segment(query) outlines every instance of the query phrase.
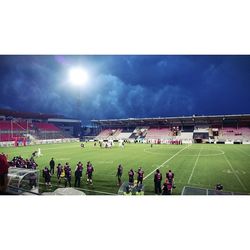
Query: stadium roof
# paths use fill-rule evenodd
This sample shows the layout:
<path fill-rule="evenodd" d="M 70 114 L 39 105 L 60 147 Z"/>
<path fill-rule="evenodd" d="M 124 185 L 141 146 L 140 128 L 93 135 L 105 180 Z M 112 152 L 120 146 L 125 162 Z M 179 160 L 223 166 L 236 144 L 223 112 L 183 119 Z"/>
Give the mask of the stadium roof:
<path fill-rule="evenodd" d="M 162 126 L 185 125 L 192 125 L 203 124 L 218 125 L 228 123 L 242 122 L 250 124 L 250 114 L 237 114 L 235 115 L 211 115 L 207 116 L 201 115 L 203 116 L 197 115 L 187 116 L 173 117 L 169 117 L 147 118 L 136 118 L 118 119 L 96 120 L 90 120 L 94 126 L 112 126 L 116 127 L 123 126 Z"/>
<path fill-rule="evenodd" d="M 32 119 L 40 119 L 57 118 L 66 118 L 63 115 L 51 114 L 36 113 L 30 112 L 22 112 L 16 111 L 9 109 L 0 109 L 0 116 L 11 117 L 17 118 Z"/>

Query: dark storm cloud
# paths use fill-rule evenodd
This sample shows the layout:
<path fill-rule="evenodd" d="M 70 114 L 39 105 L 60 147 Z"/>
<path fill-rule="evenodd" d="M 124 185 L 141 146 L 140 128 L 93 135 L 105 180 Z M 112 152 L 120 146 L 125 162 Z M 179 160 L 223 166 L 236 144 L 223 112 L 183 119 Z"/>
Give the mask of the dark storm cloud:
<path fill-rule="evenodd" d="M 153 56 L 128 56 L 122 55 L 120 56 L 0 56 L 0 74 L 1 94 L 0 107 L 26 111 L 63 114 L 69 117 L 79 117 L 88 123 L 90 119 L 173 116 L 199 114 L 216 114 L 249 113 L 250 99 L 250 56 L 165 56 L 161 55 Z M 67 72 L 70 67 L 75 65 L 81 65 L 89 71 L 90 79 L 86 86 L 79 88 L 71 86 L 67 79 Z"/>

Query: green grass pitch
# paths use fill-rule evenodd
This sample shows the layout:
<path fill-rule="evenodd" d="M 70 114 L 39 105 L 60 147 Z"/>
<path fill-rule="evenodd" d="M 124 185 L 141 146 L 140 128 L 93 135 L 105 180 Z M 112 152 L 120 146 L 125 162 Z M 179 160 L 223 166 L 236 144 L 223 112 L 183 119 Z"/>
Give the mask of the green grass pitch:
<path fill-rule="evenodd" d="M 180 194 L 184 186 L 188 186 L 213 189 L 216 183 L 222 183 L 224 187 L 224 191 L 238 192 L 247 194 L 250 193 L 250 145 L 197 144 L 189 145 L 153 145 L 152 149 L 149 144 L 126 144 L 124 148 L 118 147 L 118 143 L 111 149 L 99 148 L 99 146 L 94 147 L 92 142 L 85 143 L 85 148 L 81 148 L 79 143 L 39 145 L 15 148 L 1 148 L 0 151 L 7 154 L 11 160 L 14 156 L 20 155 L 26 158 L 31 156 L 32 152 L 40 148 L 43 156 L 36 158 L 40 170 L 49 165 L 50 157 L 54 157 L 56 164 L 69 162 L 72 170 L 72 187 L 74 184 L 74 172 L 76 164 L 80 161 L 84 164 L 84 174 L 86 170 L 86 162 L 91 161 L 95 170 L 93 176 L 93 186 L 86 185 L 86 176 L 83 176 L 81 187 L 86 194 L 96 194 L 101 195 L 106 193 L 117 194 L 119 188 L 117 184 L 116 172 L 118 164 L 122 164 L 123 168 L 123 172 L 122 181 L 128 181 L 128 172 L 130 168 L 136 170 L 141 166 L 144 171 L 145 194 L 150 195 L 154 195 L 154 184 L 153 179 L 155 169 L 160 168 L 164 178 L 166 173 L 170 168 L 175 174 L 175 179 L 176 189 L 174 189 L 173 194 Z M 52 191 L 58 187 L 55 174 L 52 178 L 52 188 L 46 189 L 44 185 L 44 181 L 40 173 L 40 191 Z"/>

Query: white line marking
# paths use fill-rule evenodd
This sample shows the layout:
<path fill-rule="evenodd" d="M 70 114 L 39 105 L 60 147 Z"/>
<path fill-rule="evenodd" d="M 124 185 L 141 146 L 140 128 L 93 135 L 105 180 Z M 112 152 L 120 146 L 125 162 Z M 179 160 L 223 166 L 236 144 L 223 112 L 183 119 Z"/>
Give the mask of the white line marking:
<path fill-rule="evenodd" d="M 181 195 L 183 195 L 186 187 L 185 185 L 182 190 Z"/>
<path fill-rule="evenodd" d="M 168 162 L 172 159 L 177 155 L 183 151 L 184 150 L 191 146 L 193 144 L 191 144 L 189 145 L 184 148 L 183 148 L 176 153 L 170 158 L 164 162 L 159 166 L 156 168 L 146 176 L 145 175 L 144 180 L 150 176 L 152 174 L 158 169 L 162 167 Z"/>
<path fill-rule="evenodd" d="M 241 185 L 246 192 L 247 190 L 247 189 L 240 179 L 236 172 L 232 166 L 230 162 L 226 156 L 225 154 L 223 155 L 228 164 L 232 170 L 233 174 L 234 174 L 238 181 Z"/>
<path fill-rule="evenodd" d="M 246 192 L 247 190 L 247 189 L 240 179 L 236 172 L 232 166 L 230 162 L 226 156 L 226 154 L 223 155 L 226 161 L 232 170 L 233 174 L 234 174 L 238 181 L 241 185 Z M 216 145 L 219 150 L 219 147 L 216 143 Z"/>
<path fill-rule="evenodd" d="M 225 153 L 224 151 L 218 149 L 218 150 L 212 150 L 217 152 L 219 151 L 219 153 L 205 154 L 201 154 L 200 157 L 216 156 L 221 155 Z M 152 151 L 152 153 L 150 150 L 146 149 L 144 149 L 144 152 L 152 154 L 166 155 L 166 153 L 164 152 L 156 152 Z M 196 156 L 196 154 L 186 154 L 181 156 L 188 156 L 193 157 L 191 156 Z"/>
<path fill-rule="evenodd" d="M 153 154 L 165 155 L 169 153 L 163 152 L 159 152 L 151 151 L 147 149 L 144 149 L 144 152 L 148 153 Z M 170 153 L 170 155 L 171 155 L 171 154 Z"/>
<path fill-rule="evenodd" d="M 201 147 L 198 155 L 193 168 L 189 178 L 188 181 L 188 183 L 189 185 L 194 172 L 194 170 L 196 166 L 201 153 L 202 147 Z"/>
<path fill-rule="evenodd" d="M 208 195 L 208 191 L 210 190 L 206 189 L 206 195 Z"/>

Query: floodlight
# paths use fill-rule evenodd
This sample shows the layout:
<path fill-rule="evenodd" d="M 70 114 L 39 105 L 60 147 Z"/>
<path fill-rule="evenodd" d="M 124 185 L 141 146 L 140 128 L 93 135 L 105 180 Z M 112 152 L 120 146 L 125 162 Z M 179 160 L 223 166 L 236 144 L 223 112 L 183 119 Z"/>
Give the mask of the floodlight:
<path fill-rule="evenodd" d="M 88 79 L 88 75 L 86 71 L 82 68 L 73 68 L 69 70 L 69 80 L 72 84 L 77 85 L 81 85 L 85 83 Z"/>

